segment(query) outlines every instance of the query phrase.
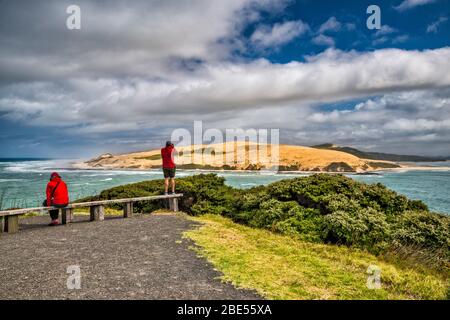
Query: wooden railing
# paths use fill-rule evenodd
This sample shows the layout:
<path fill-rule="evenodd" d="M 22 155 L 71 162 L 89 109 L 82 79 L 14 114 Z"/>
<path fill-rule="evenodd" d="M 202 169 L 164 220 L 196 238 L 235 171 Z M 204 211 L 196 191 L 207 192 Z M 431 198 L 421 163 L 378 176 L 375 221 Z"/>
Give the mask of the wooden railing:
<path fill-rule="evenodd" d="M 39 207 L 0 211 L 0 233 L 3 232 L 14 233 L 19 231 L 19 222 L 18 217 L 25 214 L 53 210 L 61 210 L 61 223 L 66 224 L 72 222 L 73 218 L 73 210 L 77 208 L 82 208 L 89 207 L 90 213 L 90 221 L 104 221 L 104 208 L 106 205 L 119 204 L 123 204 L 123 217 L 126 218 L 133 216 L 133 203 L 136 202 L 157 200 L 166 199 L 169 201 L 169 209 L 172 211 L 178 211 L 178 198 L 182 198 L 183 194 L 173 194 L 171 195 L 163 195 L 142 197 L 108 200 L 103 200 L 79 203 L 73 203 L 63 208 L 51 207 Z"/>

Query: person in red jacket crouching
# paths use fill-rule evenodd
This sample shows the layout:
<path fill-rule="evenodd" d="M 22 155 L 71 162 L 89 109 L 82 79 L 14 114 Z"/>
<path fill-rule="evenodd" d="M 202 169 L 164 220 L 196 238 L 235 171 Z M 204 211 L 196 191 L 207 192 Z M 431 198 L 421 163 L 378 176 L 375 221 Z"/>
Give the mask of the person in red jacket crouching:
<path fill-rule="evenodd" d="M 63 208 L 67 206 L 69 202 L 69 198 L 67 186 L 58 173 L 54 172 L 51 174 L 50 181 L 47 185 L 46 191 L 46 195 L 45 206 L 51 206 L 59 208 Z M 58 225 L 59 210 L 48 210 L 52 221 L 49 225 L 52 226 Z"/>

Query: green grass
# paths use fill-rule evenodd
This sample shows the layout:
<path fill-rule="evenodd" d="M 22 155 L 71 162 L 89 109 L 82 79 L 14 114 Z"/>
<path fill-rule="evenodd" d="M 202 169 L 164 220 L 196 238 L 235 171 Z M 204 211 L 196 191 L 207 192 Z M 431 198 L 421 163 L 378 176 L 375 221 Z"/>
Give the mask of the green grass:
<path fill-rule="evenodd" d="M 138 157 L 135 159 L 150 160 L 161 160 L 162 158 L 161 154 L 156 154 L 154 155 L 153 155 L 145 157 Z"/>
<path fill-rule="evenodd" d="M 420 267 L 415 267 L 387 261 L 361 250 L 335 245 L 318 244 L 301 241 L 292 237 L 273 233 L 265 230 L 252 228 L 237 224 L 226 218 L 216 215 L 206 215 L 192 219 L 203 223 L 200 228 L 185 232 L 184 236 L 194 241 L 198 246 L 193 249 L 212 263 L 223 275 L 223 280 L 228 281 L 241 288 L 255 289 L 262 296 L 269 299 L 448 299 L 449 279 L 442 275 Z M 367 268 L 371 265 L 375 265 L 381 269 L 381 289 L 371 289 L 367 287 Z"/>
<path fill-rule="evenodd" d="M 368 162 L 369 165 L 375 168 L 399 168 L 402 166 L 393 163 L 379 162 Z"/>

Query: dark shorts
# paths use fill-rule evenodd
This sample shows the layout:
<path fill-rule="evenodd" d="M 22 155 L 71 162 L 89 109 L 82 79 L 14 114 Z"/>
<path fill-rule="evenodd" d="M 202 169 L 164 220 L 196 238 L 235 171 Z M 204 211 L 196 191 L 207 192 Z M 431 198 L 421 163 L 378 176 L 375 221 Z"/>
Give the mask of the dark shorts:
<path fill-rule="evenodd" d="M 175 177 L 176 169 L 177 168 L 163 168 L 164 178 L 173 178 Z"/>

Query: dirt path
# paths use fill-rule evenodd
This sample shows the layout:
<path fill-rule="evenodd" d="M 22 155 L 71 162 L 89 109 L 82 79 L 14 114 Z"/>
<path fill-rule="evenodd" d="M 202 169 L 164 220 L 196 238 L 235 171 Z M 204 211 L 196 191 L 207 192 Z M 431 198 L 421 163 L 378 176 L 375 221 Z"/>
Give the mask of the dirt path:
<path fill-rule="evenodd" d="M 0 299 L 260 299 L 254 292 L 236 289 L 232 285 L 223 283 L 217 278 L 221 275 L 206 261 L 188 248 L 194 244 L 186 239 L 182 239 L 182 231 L 195 227 L 196 223 L 175 215 L 140 215 L 129 219 L 111 218 L 101 222 L 87 222 L 87 216 L 76 217 L 76 222 L 67 226 L 47 227 L 48 217 L 27 218 L 21 221 L 21 231 L 16 234 L 0 234 Z M 74 265 L 81 268 L 81 289 L 68 290 L 67 285 L 68 274 L 67 268 Z"/>

